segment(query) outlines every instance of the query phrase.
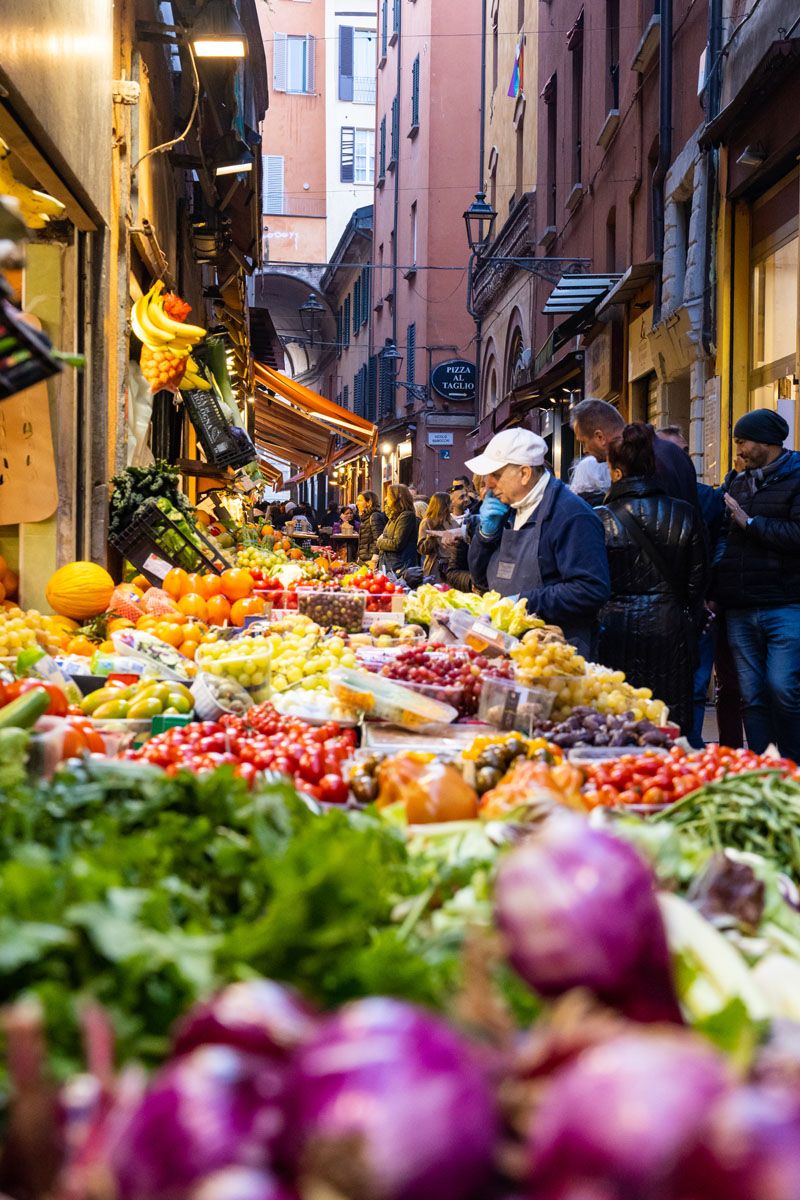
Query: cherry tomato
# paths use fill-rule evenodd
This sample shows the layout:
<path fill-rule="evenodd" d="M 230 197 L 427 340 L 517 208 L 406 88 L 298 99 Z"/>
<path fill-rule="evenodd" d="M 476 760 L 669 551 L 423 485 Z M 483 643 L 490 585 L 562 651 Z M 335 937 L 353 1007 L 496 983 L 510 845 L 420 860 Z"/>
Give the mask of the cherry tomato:
<path fill-rule="evenodd" d="M 55 685 L 47 682 L 34 679 L 19 679 L 5 685 L 5 698 L 4 703 L 12 701 L 21 695 L 35 689 L 40 689 L 46 692 L 51 699 L 44 715 L 63 717 L 67 715 L 68 709 L 67 699 L 63 691 Z"/>

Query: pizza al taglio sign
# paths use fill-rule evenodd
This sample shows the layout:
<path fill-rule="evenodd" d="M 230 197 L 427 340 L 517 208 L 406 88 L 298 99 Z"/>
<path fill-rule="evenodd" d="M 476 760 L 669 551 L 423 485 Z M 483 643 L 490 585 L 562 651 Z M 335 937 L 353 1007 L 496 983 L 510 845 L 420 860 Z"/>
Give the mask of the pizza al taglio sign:
<path fill-rule="evenodd" d="M 438 364 L 433 369 L 431 373 L 431 387 L 443 398 L 449 401 L 465 402 L 474 400 L 476 389 L 476 368 L 473 362 L 463 359 L 451 359 Z"/>

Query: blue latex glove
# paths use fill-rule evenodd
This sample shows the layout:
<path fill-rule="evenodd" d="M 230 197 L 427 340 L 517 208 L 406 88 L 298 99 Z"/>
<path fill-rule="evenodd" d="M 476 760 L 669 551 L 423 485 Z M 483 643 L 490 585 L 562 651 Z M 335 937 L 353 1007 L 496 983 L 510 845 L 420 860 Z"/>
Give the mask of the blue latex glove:
<path fill-rule="evenodd" d="M 479 530 L 481 535 L 487 538 L 493 537 L 500 531 L 510 507 L 488 492 L 481 505 L 479 512 Z"/>

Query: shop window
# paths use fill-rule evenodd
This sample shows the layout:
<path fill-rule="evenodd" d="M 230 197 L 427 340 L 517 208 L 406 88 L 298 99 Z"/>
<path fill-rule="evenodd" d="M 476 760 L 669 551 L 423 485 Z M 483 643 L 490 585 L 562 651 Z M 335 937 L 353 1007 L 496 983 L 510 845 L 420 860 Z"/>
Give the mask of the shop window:
<path fill-rule="evenodd" d="M 796 369 L 798 302 L 798 243 L 797 222 L 795 218 L 794 229 L 781 231 L 754 249 L 751 262 L 751 318 L 749 396 L 750 408 L 765 407 L 779 410 L 789 422 L 794 436 L 796 421 L 793 378 Z"/>
<path fill-rule="evenodd" d="M 313 94 L 315 90 L 315 37 L 311 35 L 288 35 L 284 33 L 274 33 L 273 90 L 294 94 Z"/>

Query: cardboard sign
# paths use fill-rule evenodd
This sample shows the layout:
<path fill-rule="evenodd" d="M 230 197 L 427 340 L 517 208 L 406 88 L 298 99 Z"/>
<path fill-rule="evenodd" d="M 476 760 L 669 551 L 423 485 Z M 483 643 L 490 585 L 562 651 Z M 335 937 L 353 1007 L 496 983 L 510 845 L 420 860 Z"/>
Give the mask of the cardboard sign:
<path fill-rule="evenodd" d="M 19 524 L 45 520 L 55 512 L 58 505 L 58 493 L 47 384 L 43 381 L 0 401 L 0 524 Z M 36 319 L 27 315 L 25 319 L 36 328 L 42 327 Z"/>

